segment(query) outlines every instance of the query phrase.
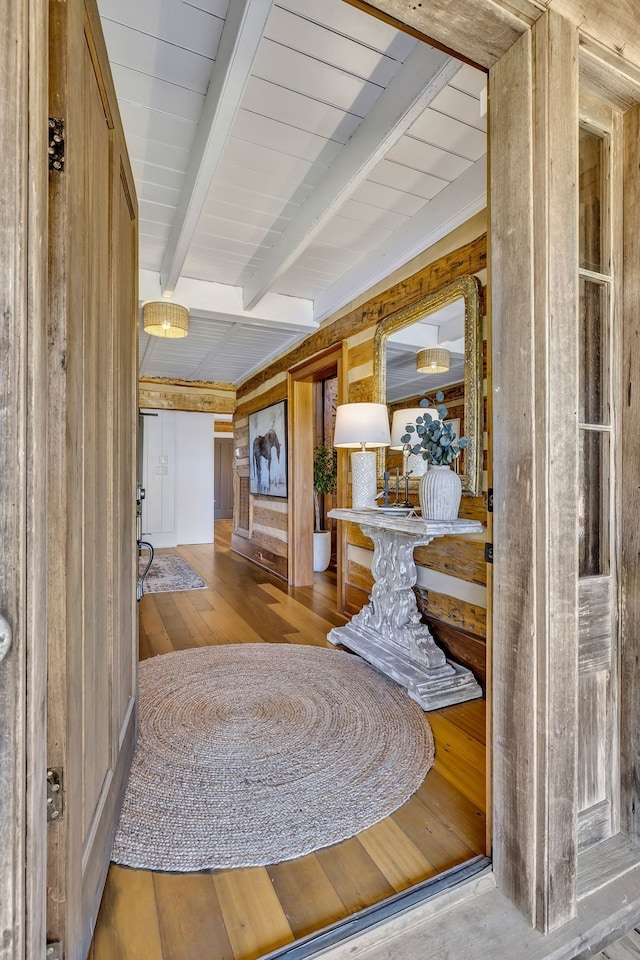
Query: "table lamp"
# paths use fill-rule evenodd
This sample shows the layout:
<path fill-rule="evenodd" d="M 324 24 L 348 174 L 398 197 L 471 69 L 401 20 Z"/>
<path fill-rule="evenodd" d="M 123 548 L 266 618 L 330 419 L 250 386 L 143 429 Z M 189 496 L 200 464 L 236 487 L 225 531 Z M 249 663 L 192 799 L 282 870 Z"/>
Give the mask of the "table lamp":
<path fill-rule="evenodd" d="M 350 448 L 356 451 L 351 456 L 352 488 L 352 508 L 358 510 L 376 508 L 376 456 L 372 449 L 390 445 L 390 437 L 387 405 L 376 403 L 352 403 L 339 405 L 336 411 L 334 442 L 335 448 Z"/>
<path fill-rule="evenodd" d="M 417 416 L 424 417 L 427 412 L 435 419 L 440 419 L 436 409 L 431 408 L 427 409 L 419 407 L 417 408 L 407 408 L 394 411 L 391 428 L 390 449 L 402 451 L 406 459 L 405 470 L 405 475 L 409 473 L 417 477 L 421 476 L 427 471 L 428 465 L 421 455 L 407 452 L 401 438 L 407 434 L 406 426 L 410 424 L 417 428 Z M 417 432 L 411 434 L 413 446 L 419 441 Z"/>

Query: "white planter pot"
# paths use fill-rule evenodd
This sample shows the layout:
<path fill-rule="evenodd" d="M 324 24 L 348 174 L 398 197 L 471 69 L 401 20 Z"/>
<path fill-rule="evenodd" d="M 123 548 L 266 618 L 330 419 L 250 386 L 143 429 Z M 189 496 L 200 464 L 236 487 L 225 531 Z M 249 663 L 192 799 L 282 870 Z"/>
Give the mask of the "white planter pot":
<path fill-rule="evenodd" d="M 428 471 L 421 477 L 419 487 L 419 497 L 422 516 L 424 519 L 443 520 L 451 520 L 457 518 L 461 498 L 462 486 L 460 477 L 447 465 L 432 465 Z"/>
<path fill-rule="evenodd" d="M 329 565 L 331 557 L 331 535 L 330 531 L 320 531 L 313 534 L 314 551 L 313 564 L 313 570 L 319 572 L 326 570 Z"/>

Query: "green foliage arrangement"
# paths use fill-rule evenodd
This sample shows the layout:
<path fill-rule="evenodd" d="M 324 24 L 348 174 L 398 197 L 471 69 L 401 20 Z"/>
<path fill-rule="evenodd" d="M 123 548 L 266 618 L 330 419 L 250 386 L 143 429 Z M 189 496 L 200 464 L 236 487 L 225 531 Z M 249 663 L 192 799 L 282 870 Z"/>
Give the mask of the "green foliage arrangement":
<path fill-rule="evenodd" d="M 313 463 L 314 476 L 313 481 L 314 509 L 315 513 L 315 532 L 322 531 L 319 502 L 319 496 L 334 493 L 336 489 L 337 475 L 337 451 L 333 448 L 329 448 L 322 443 L 314 448 Z"/>
<path fill-rule="evenodd" d="M 441 419 L 435 419 L 428 413 L 416 419 L 416 425 L 408 424 L 406 428 L 407 432 L 402 438 L 402 442 L 411 444 L 411 452 L 422 456 L 425 461 L 437 466 L 451 464 L 468 444 L 468 438 L 461 438 L 456 441 L 457 437 L 451 426 L 444 422 L 449 410 L 442 403 L 445 395 L 439 390 L 435 396 L 435 403 L 425 396 L 420 402 L 420 406 L 425 408 L 435 406 Z"/>

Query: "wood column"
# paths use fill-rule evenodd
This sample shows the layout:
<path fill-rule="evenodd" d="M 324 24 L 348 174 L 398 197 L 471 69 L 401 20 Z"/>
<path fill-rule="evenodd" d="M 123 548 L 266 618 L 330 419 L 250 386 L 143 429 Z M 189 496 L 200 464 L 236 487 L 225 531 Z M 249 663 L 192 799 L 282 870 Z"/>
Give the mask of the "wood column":
<path fill-rule="evenodd" d="M 577 242 L 577 181 L 578 78 L 576 29 L 550 11 L 501 58 L 490 73 L 491 197 L 495 198 L 491 218 L 491 264 L 493 351 L 494 462 L 502 467 L 494 473 L 494 863 L 498 885 L 534 925 L 547 932 L 575 915 L 577 846 L 577 431 L 576 427 L 578 263 Z"/>
<path fill-rule="evenodd" d="M 640 214 L 640 107 L 634 107 L 624 115 L 623 323 L 622 342 L 623 350 L 621 394 L 621 499 L 620 508 L 621 554 L 620 574 L 621 594 L 621 828 L 635 844 L 640 844 L 640 805 L 637 800 L 640 789 L 640 569 L 640 418 L 640 236 L 638 230 Z"/>

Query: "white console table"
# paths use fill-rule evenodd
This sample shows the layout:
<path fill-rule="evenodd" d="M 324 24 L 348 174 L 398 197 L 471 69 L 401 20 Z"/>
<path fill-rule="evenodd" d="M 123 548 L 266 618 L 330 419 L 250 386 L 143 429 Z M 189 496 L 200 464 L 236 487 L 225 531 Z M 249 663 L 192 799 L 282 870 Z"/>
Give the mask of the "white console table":
<path fill-rule="evenodd" d="M 357 523 L 364 534 L 374 541 L 374 555 L 371 569 L 375 581 L 368 604 L 343 627 L 334 628 L 328 635 L 328 641 L 352 650 L 407 689 L 410 696 L 426 711 L 481 697 L 482 691 L 470 670 L 446 658 L 421 619 L 412 587 L 416 583 L 417 573 L 413 553 L 415 546 L 425 545 L 440 536 L 481 532 L 483 528 L 479 522 L 466 520 L 438 521 L 389 515 L 381 510 L 334 509 L 328 514 L 331 518 Z"/>

